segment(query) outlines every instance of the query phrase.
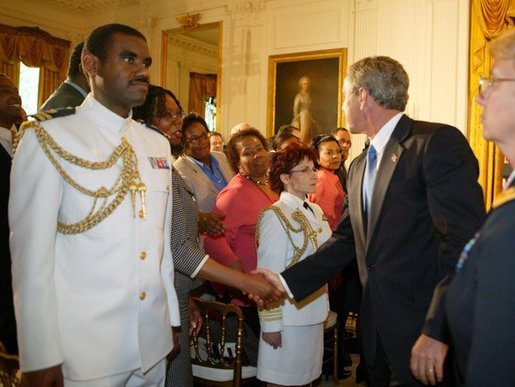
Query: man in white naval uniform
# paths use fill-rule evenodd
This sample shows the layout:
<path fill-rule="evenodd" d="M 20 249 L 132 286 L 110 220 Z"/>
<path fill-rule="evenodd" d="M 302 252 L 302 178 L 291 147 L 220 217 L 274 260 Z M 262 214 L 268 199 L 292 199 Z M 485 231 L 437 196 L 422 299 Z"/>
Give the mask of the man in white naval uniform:
<path fill-rule="evenodd" d="M 91 92 L 80 107 L 65 113 L 58 111 L 53 118 L 25 126 L 13 162 L 9 211 L 10 218 L 14 300 L 17 319 L 21 367 L 29 386 L 160 386 L 164 384 L 166 356 L 173 348 L 171 325 L 179 325 L 179 315 L 173 283 L 173 267 L 170 250 L 170 147 L 164 136 L 132 120 L 132 108 L 144 102 L 149 84 L 150 54 L 144 36 L 133 28 L 117 24 L 96 28 L 87 39 L 82 56 L 82 65 L 91 86 Z"/>

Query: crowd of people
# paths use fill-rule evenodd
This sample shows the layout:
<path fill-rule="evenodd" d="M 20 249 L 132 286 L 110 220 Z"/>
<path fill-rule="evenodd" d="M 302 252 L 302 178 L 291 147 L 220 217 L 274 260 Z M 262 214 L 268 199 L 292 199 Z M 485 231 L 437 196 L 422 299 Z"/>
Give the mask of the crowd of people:
<path fill-rule="evenodd" d="M 149 70 L 152 60 L 145 37 L 132 27 L 112 23 L 95 29 L 71 54 L 67 79 L 43 105 L 44 113 L 36 113 L 17 130 L 24 116 L 17 88 L 10 78 L 0 73 L 0 233 L 1 264 L 0 340 L 8 353 L 19 354 L 23 381 L 27 386 L 194 386 L 189 349 L 191 333 L 199 331 L 203 321 L 190 293 L 202 281 L 210 281 L 213 298 L 238 305 L 244 313 L 248 338 L 254 335 L 258 348 L 249 361 L 257 367 L 257 379 L 270 386 L 309 385 L 322 375 L 324 322 L 330 309 L 337 312 L 341 339 L 349 312 L 359 314 L 360 376 L 371 387 L 439 385 L 444 386 L 515 385 L 514 356 L 508 343 L 515 341 L 515 288 L 512 284 L 514 240 L 515 171 L 486 217 L 477 161 L 463 133 L 449 125 L 415 120 L 403 114 L 408 100 L 409 77 L 401 64 L 388 56 L 366 57 L 349 66 L 343 87 L 346 128 L 326 128 L 327 133 L 311 139 L 309 107 L 309 77 L 301 78 L 294 108 L 300 127 L 284 124 L 270 140 L 246 122 L 235 125 L 227 142 L 196 113 L 186 114 L 174 92 L 150 83 Z M 510 30 L 492 43 L 492 77 L 482 78 L 477 101 L 483 108 L 484 138 L 495 142 L 513 166 L 515 162 L 515 121 L 511 110 L 515 99 L 515 30 Z M 352 134 L 367 135 L 367 148 L 347 166 Z M 349 353 L 342 346 L 340 377 L 350 376 L 342 367 Z"/>

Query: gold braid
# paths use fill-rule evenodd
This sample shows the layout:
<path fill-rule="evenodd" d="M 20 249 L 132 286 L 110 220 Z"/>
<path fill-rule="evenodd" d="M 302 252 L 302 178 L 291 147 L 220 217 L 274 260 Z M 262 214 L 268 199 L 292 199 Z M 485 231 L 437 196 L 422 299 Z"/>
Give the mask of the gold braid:
<path fill-rule="evenodd" d="M 124 200 L 130 189 L 133 196 L 133 208 L 135 190 L 139 190 L 143 200 L 145 186 L 141 181 L 137 166 L 137 158 L 134 150 L 124 136 L 121 143 L 105 161 L 97 162 L 85 160 L 71 154 L 58 145 L 37 121 L 31 121 L 23 124 L 14 144 L 15 152 L 21 138 L 28 127 L 33 127 L 39 142 L 44 152 L 63 179 L 70 185 L 81 193 L 94 198 L 91 210 L 85 218 L 75 223 L 66 224 L 59 220 L 57 230 L 64 234 L 76 234 L 85 232 L 98 224 L 110 215 Z M 123 162 L 120 173 L 110 190 L 102 186 L 96 190 L 91 190 L 81 185 L 70 177 L 59 163 L 55 155 L 72 164 L 84 168 L 94 170 L 103 170 L 113 167 L 120 158 Z M 99 209 L 95 211 L 99 199 L 104 199 Z M 109 204 L 108 198 L 115 195 Z M 133 190 L 133 186 L 140 187 Z"/>
<path fill-rule="evenodd" d="M 299 209 L 294 210 L 292 214 L 292 219 L 296 221 L 299 225 L 299 227 L 295 228 L 280 209 L 274 205 L 265 209 L 259 214 L 258 221 L 258 226 L 256 232 L 256 243 L 259 244 L 260 230 L 259 224 L 260 224 L 265 212 L 271 210 L 276 214 L 294 250 L 294 254 L 289 265 L 286 267 L 288 268 L 296 264 L 300 259 L 306 250 L 310 239 L 316 251 L 318 247 L 317 238 L 317 232 L 314 231 L 309 221 Z M 297 233 L 302 232 L 304 237 L 303 244 L 301 247 L 296 246 L 291 235 L 292 232 Z"/>

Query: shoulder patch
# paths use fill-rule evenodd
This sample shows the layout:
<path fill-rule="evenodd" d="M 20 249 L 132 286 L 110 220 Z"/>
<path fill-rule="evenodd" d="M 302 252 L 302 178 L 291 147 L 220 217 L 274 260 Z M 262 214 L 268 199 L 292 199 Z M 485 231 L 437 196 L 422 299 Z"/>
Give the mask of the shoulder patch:
<path fill-rule="evenodd" d="M 494 201 L 492 205 L 492 209 L 496 209 L 496 208 L 501 206 L 506 203 L 511 202 L 509 201 L 515 200 L 515 187 L 511 187 L 499 193 L 494 200 Z"/>
<path fill-rule="evenodd" d="M 36 113 L 29 116 L 40 122 L 42 121 L 49 120 L 55 118 L 64 117 L 70 115 L 75 114 L 77 108 L 73 107 L 64 107 L 66 108 L 51 109 L 41 112 Z"/>

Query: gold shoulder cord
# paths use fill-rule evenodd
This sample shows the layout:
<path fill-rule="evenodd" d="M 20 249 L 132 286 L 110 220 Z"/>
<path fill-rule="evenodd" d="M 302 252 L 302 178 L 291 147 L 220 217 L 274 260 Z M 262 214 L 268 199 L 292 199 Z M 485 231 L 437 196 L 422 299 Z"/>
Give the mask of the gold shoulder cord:
<path fill-rule="evenodd" d="M 141 209 L 138 216 L 145 219 L 145 195 L 146 185 L 141 181 L 137 166 L 137 158 L 134 150 L 124 136 L 122 142 L 104 162 L 94 162 L 82 159 L 71 154 L 58 145 L 37 121 L 31 121 L 25 123 L 21 128 L 13 147 L 15 152 L 19 141 L 28 127 L 33 127 L 41 147 L 53 165 L 65 181 L 80 192 L 93 198 L 92 208 L 84 219 L 72 224 L 66 224 L 58 220 L 58 232 L 65 234 L 76 234 L 85 232 L 98 224 L 110 215 L 123 201 L 130 189 L 132 196 L 132 204 L 135 217 L 135 192 L 139 192 L 141 196 Z M 113 167 L 120 158 L 123 162 L 120 174 L 111 188 L 100 187 L 96 190 L 91 190 L 80 185 L 67 174 L 51 151 L 64 160 L 80 167 L 92 170 L 103 170 Z M 101 200 L 100 208 L 96 209 L 99 200 Z M 116 196 L 109 202 L 108 200 L 112 195 Z"/>
<path fill-rule="evenodd" d="M 316 251 L 318 247 L 317 238 L 317 232 L 314 231 L 309 221 L 301 211 L 297 209 L 292 213 L 292 218 L 299 224 L 299 228 L 295 228 L 280 209 L 275 206 L 271 206 L 261 212 L 258 218 L 258 226 L 256 232 L 256 243 L 259 243 L 260 232 L 259 231 L 259 225 L 266 211 L 271 210 L 276 214 L 294 250 L 294 254 L 290 263 L 287 267 L 288 268 L 296 264 L 302 256 L 307 248 L 308 242 L 310 239 Z M 295 233 L 303 232 L 304 239 L 301 247 L 296 246 L 291 235 L 292 232 Z"/>

